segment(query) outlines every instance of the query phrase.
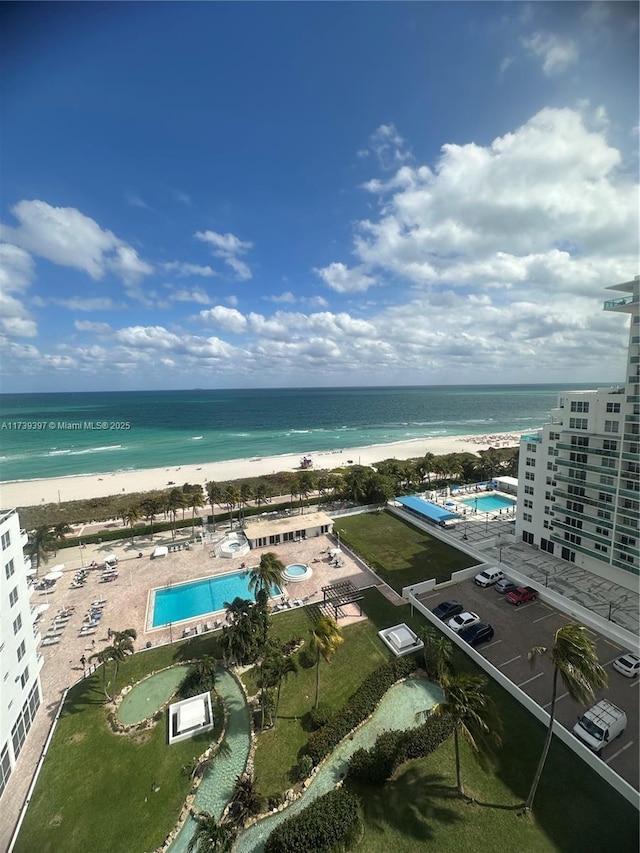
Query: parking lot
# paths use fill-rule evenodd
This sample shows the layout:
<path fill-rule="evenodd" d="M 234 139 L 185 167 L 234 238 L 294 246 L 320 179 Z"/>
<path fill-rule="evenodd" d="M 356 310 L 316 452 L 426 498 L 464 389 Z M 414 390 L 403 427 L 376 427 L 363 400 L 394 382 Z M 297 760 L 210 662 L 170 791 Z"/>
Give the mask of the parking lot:
<path fill-rule="evenodd" d="M 444 600 L 457 600 L 467 610 L 477 613 L 481 620 L 490 623 L 495 631 L 494 639 L 475 649 L 548 712 L 550 705 L 553 667 L 548 655 L 539 656 L 532 665 L 528 659 L 528 653 L 534 646 L 544 646 L 551 649 L 555 632 L 572 619 L 538 600 L 517 607 L 511 604 L 492 587 L 484 589 L 474 584 L 472 578 L 445 589 L 417 596 L 429 610 Z M 638 737 L 640 721 L 639 708 L 640 678 L 630 679 L 614 671 L 612 661 L 626 650 L 607 639 L 590 631 L 596 643 L 598 656 L 609 677 L 609 687 L 596 695 L 596 700 L 605 697 L 626 712 L 628 721 L 625 733 L 604 748 L 602 759 L 614 770 L 638 790 L 639 786 L 640 760 Z M 585 708 L 572 700 L 560 681 L 556 706 L 556 719 L 570 731 Z"/>

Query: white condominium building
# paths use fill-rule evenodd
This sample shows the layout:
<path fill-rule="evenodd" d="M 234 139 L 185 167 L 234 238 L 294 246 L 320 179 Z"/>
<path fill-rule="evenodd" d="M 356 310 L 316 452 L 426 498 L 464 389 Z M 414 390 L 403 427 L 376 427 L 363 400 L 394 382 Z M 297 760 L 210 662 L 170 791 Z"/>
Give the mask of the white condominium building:
<path fill-rule="evenodd" d="M 16 510 L 0 511 L 0 798 L 3 793 L 41 702 L 40 672 L 43 661 L 36 649 L 41 637 L 34 625 L 35 615 L 30 599 L 33 589 L 28 582 L 28 576 L 31 572 L 31 561 L 22 553 L 27 541 L 27 533 L 21 529 Z"/>
<path fill-rule="evenodd" d="M 520 444 L 516 533 L 524 542 L 628 588 L 637 590 L 640 573 L 639 547 L 640 529 L 640 275 L 633 280 L 607 289 L 626 294 L 605 302 L 604 310 L 631 314 L 626 377 L 625 382 L 615 387 L 590 391 L 569 391 L 559 395 L 557 407 L 550 412 L 550 423 L 534 434 L 522 436 Z"/>

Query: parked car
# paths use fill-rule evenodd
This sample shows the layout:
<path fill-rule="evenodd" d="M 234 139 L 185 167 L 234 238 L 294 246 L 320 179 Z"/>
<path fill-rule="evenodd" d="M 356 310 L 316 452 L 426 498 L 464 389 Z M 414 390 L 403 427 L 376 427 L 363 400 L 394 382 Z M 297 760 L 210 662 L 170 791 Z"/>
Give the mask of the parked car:
<path fill-rule="evenodd" d="M 480 621 L 480 619 L 478 615 L 472 612 L 465 611 L 451 618 L 447 624 L 453 631 L 457 632 L 461 629 Z"/>
<path fill-rule="evenodd" d="M 463 611 L 463 605 L 456 601 L 443 601 L 432 610 L 432 612 L 436 617 L 444 621 L 446 621 Z"/>
<path fill-rule="evenodd" d="M 527 586 L 525 587 L 519 587 L 507 594 L 506 599 L 508 602 L 517 606 L 527 602 L 536 600 L 538 596 L 538 592 L 532 588 Z"/>
<path fill-rule="evenodd" d="M 495 585 L 495 589 L 498 593 L 505 594 L 510 592 L 514 590 L 518 587 L 518 584 L 506 576 L 497 581 Z"/>
<path fill-rule="evenodd" d="M 496 567 L 489 567 L 474 577 L 474 583 L 477 585 L 485 588 L 496 583 L 504 577 L 504 573 Z"/>
<path fill-rule="evenodd" d="M 493 639 L 494 635 L 494 629 L 489 623 L 481 622 L 477 622 L 461 629 L 457 632 L 459 637 L 474 647 L 483 642 Z"/>
<path fill-rule="evenodd" d="M 614 660 L 613 665 L 614 669 L 625 676 L 631 678 L 637 677 L 640 672 L 640 657 L 637 653 L 628 652 Z"/>
<path fill-rule="evenodd" d="M 573 728 L 573 733 L 599 756 L 607 743 L 622 735 L 626 728 L 627 720 L 625 712 L 604 698 L 594 705 L 581 716 Z"/>

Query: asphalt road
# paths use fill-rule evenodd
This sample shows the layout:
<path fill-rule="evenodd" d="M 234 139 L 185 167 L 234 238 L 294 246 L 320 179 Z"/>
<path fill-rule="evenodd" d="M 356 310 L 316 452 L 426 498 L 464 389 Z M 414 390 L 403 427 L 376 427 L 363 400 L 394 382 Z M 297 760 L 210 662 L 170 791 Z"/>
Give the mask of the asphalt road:
<path fill-rule="evenodd" d="M 556 630 L 571 621 L 569 617 L 539 601 L 513 606 L 492 587 L 481 589 L 470 579 L 440 591 L 418 596 L 430 610 L 444 600 L 455 600 L 493 626 L 495 633 L 493 641 L 479 646 L 475 649 L 548 712 L 550 704 L 553 668 L 548 655 L 538 656 L 532 665 L 528 659 L 528 653 L 534 646 L 552 648 Z M 612 669 L 612 661 L 626 650 L 591 630 L 595 642 L 599 658 L 609 677 L 609 684 L 606 689 L 596 694 L 596 700 L 605 697 L 626 712 L 628 721 L 625 733 L 604 748 L 601 759 L 638 790 L 640 781 L 640 758 L 638 733 L 640 729 L 640 678 L 628 679 Z M 577 719 L 586 709 L 571 699 L 560 683 L 556 707 L 556 719 L 570 731 Z"/>

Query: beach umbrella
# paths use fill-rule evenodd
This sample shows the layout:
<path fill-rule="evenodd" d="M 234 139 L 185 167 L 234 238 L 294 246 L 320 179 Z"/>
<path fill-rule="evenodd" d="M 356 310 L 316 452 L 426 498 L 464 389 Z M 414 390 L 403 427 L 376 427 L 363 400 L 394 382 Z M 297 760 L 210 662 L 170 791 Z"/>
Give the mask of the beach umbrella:
<path fill-rule="evenodd" d="M 44 576 L 44 579 L 50 581 L 56 581 L 63 577 L 63 572 L 58 569 L 53 569 Z"/>
<path fill-rule="evenodd" d="M 330 554 L 333 555 L 341 554 L 342 553 L 340 548 L 334 548 L 330 550 Z"/>
<path fill-rule="evenodd" d="M 49 603 L 44 603 L 39 605 L 34 609 L 35 615 L 39 615 L 43 613 L 48 609 L 49 609 L 50 605 Z"/>

